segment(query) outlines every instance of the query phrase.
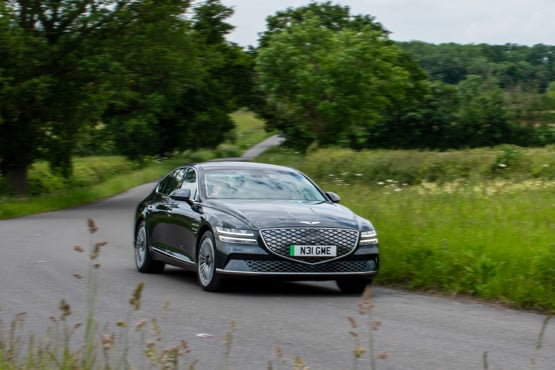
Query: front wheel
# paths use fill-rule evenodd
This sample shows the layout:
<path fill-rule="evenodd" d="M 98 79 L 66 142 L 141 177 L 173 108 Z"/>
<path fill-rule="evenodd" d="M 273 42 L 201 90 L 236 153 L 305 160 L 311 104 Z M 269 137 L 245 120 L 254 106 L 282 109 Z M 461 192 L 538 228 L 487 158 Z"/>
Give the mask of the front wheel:
<path fill-rule="evenodd" d="M 362 294 L 369 284 L 373 283 L 371 279 L 359 278 L 342 278 L 336 280 L 336 284 L 341 291 L 346 294 Z"/>
<path fill-rule="evenodd" d="M 151 256 L 150 251 L 146 226 L 145 222 L 143 220 L 138 226 L 135 238 L 135 244 L 134 248 L 135 260 L 136 266 L 138 271 L 145 273 L 159 273 L 163 271 L 165 265 L 163 262 L 154 260 Z"/>
<path fill-rule="evenodd" d="M 224 285 L 223 280 L 216 270 L 215 257 L 216 256 L 215 249 L 215 244 L 213 234 L 208 231 L 203 234 L 200 242 L 197 259 L 197 275 L 199 283 L 204 290 L 215 292 L 223 289 Z"/>

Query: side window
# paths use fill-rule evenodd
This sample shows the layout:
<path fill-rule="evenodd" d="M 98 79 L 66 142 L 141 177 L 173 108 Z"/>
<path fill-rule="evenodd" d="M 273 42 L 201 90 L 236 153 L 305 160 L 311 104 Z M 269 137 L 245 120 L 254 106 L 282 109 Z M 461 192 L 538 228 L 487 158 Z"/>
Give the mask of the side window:
<path fill-rule="evenodd" d="M 157 190 L 160 194 L 169 195 L 171 192 L 179 187 L 183 179 L 185 173 L 185 169 L 177 169 L 171 173 L 166 176 L 160 183 Z"/>
<path fill-rule="evenodd" d="M 194 200 L 198 200 L 198 193 L 197 176 L 196 171 L 192 168 L 187 168 L 184 173 L 183 180 L 181 187 L 183 189 L 189 189 L 191 192 L 191 198 Z"/>

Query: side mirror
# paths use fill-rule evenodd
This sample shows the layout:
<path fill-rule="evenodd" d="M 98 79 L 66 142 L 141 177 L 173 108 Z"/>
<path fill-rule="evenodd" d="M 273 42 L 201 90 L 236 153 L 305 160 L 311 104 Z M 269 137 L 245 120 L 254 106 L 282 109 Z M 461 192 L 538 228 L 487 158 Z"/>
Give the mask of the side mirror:
<path fill-rule="evenodd" d="M 191 190 L 189 189 L 176 189 L 170 193 L 169 197 L 173 200 L 186 202 L 192 206 L 193 205 L 193 201 L 191 199 Z"/>
<path fill-rule="evenodd" d="M 339 203 L 341 198 L 340 197 L 340 196 L 335 193 L 331 192 L 326 192 L 327 197 L 334 203 Z"/>

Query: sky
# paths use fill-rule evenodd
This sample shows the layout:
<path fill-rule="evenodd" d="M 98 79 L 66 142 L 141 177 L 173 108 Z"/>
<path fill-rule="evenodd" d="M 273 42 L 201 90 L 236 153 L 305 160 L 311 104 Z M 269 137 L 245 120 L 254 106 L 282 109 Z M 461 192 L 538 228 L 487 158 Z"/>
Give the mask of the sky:
<path fill-rule="evenodd" d="M 391 32 L 389 38 L 396 41 L 421 41 L 437 44 L 441 43 L 476 44 L 483 43 L 493 45 L 510 43 L 531 46 L 537 44 L 555 45 L 555 0 L 335 0 L 333 4 L 350 7 L 351 15 L 370 15 L 387 30 Z M 221 3 L 234 9 L 234 15 L 227 21 L 237 28 L 228 36 L 229 40 L 243 46 L 257 46 L 258 33 L 266 30 L 266 17 L 291 7 L 295 8 L 309 4 L 310 0 L 221 0 Z"/>

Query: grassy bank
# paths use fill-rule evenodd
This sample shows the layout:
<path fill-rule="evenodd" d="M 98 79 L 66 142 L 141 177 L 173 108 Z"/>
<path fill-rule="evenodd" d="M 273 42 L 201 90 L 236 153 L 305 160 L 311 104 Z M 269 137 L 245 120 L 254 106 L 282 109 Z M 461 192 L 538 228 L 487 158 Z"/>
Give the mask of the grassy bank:
<path fill-rule="evenodd" d="M 316 179 L 326 190 L 335 191 L 342 197 L 342 203 L 374 222 L 380 237 L 382 266 L 377 282 L 408 288 L 454 294 L 462 294 L 499 301 L 515 307 L 554 311 L 555 307 L 555 154 L 554 148 L 528 150 L 514 147 L 501 147 L 488 150 L 446 153 L 427 153 L 406 151 L 353 153 L 347 150 L 319 150 L 302 157 L 293 152 L 281 149 L 271 151 L 260 157 L 261 161 L 294 165 Z"/>

